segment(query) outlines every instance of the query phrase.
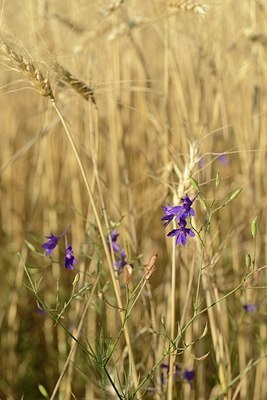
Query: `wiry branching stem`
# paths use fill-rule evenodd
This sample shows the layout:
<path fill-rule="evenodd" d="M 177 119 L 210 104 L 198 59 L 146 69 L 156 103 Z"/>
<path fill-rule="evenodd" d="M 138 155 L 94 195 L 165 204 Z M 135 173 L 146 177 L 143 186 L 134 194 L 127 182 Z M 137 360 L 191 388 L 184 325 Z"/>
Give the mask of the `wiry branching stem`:
<path fill-rule="evenodd" d="M 52 103 L 54 108 L 58 115 L 61 121 L 70 143 L 84 181 L 92 208 L 94 216 L 95 217 L 102 243 L 104 249 L 108 264 L 118 307 L 121 310 L 123 310 L 123 306 L 120 293 L 120 288 L 117 280 L 116 279 L 112 262 L 105 236 L 104 234 L 96 207 L 95 202 L 93 198 L 93 194 L 88 181 L 85 170 L 82 163 L 76 146 L 69 128 L 66 123 L 58 107 L 54 100 Z M 125 312 L 121 311 L 120 314 L 121 320 L 124 327 L 124 333 L 125 339 L 127 346 L 129 355 L 129 359 L 132 371 L 133 385 L 139 398 L 140 394 L 138 388 L 138 378 L 135 364 L 133 354 L 130 337 L 127 321 L 125 321 Z"/>

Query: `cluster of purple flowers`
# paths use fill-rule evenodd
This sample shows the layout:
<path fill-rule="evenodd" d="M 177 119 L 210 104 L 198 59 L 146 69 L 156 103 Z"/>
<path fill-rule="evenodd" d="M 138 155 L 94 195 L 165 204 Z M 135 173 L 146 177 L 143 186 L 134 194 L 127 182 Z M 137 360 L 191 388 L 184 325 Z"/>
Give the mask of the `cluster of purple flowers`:
<path fill-rule="evenodd" d="M 62 237 L 66 235 L 66 231 L 64 231 L 61 235 L 57 236 L 56 236 L 51 233 L 51 235 L 45 238 L 49 239 L 42 245 L 42 247 L 46 252 L 46 256 L 49 256 L 55 248 Z M 65 250 L 65 257 L 64 264 L 66 269 L 70 268 L 68 269 L 74 270 L 74 263 L 75 265 L 77 261 L 73 255 L 73 251 L 71 246 L 67 246 Z"/>
<path fill-rule="evenodd" d="M 119 234 L 117 231 L 113 230 L 110 235 L 110 237 L 107 237 L 107 243 L 110 251 L 111 251 L 110 246 L 110 238 L 111 240 L 111 244 L 116 257 L 116 260 L 114 266 L 115 269 L 118 273 L 121 272 L 126 265 L 129 264 L 126 259 L 126 255 L 125 250 L 118 245 L 117 241 Z M 132 268 L 134 267 L 132 266 L 134 265 L 130 264 Z"/>
<path fill-rule="evenodd" d="M 192 385 L 192 381 L 194 380 L 195 376 L 195 370 L 187 370 L 189 369 L 181 370 L 178 365 L 179 364 L 175 364 L 174 367 L 174 376 L 176 377 L 180 377 L 182 378 L 191 385 Z M 166 364 L 164 363 L 160 365 L 161 371 L 161 383 L 162 385 L 168 381 L 169 369 L 169 364 Z M 167 379 L 166 377 L 167 374 Z"/>
<path fill-rule="evenodd" d="M 174 218 L 178 223 L 179 227 L 178 229 L 174 229 L 167 234 L 167 236 L 172 237 L 176 236 L 176 244 L 177 246 L 180 242 L 184 247 L 187 241 L 187 236 L 194 237 L 195 233 L 191 229 L 186 227 L 187 223 L 186 219 L 195 215 L 195 210 L 191 207 L 196 197 L 191 200 L 188 195 L 187 193 L 186 196 L 180 200 L 182 200 L 182 205 L 178 206 L 163 206 L 164 216 L 160 219 L 164 221 L 163 227 L 167 227 Z"/>

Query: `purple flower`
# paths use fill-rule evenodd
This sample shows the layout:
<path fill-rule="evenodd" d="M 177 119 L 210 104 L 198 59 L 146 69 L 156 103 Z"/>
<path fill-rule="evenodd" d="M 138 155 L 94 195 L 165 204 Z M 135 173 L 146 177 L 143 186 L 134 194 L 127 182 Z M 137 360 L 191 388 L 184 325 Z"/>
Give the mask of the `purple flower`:
<path fill-rule="evenodd" d="M 205 157 L 203 156 L 198 160 L 198 164 L 199 168 L 200 168 L 204 167 L 205 163 Z"/>
<path fill-rule="evenodd" d="M 119 235 L 119 233 L 117 233 L 117 232 L 113 230 L 110 235 L 111 240 L 112 244 L 112 249 L 113 247 L 114 252 L 118 253 L 120 250 L 120 248 L 118 244 L 117 243 L 117 239 Z M 110 251 L 110 241 L 108 236 L 107 238 L 107 243 Z"/>
<path fill-rule="evenodd" d="M 109 250 L 110 251 L 111 251 L 110 246 L 110 242 L 109 238 L 110 238 L 112 243 L 112 247 L 115 253 L 116 260 L 113 266 L 114 266 L 114 268 L 118 273 L 128 264 L 129 264 L 126 259 L 126 255 L 125 250 L 118 245 L 117 240 L 117 239 L 119 235 L 120 234 L 113 230 L 107 238 L 107 242 Z M 132 267 L 133 269 L 133 266 L 134 265 L 130 264 Z"/>
<path fill-rule="evenodd" d="M 47 237 L 48 240 L 42 246 L 42 247 L 46 252 L 46 256 L 49 256 L 55 248 L 57 245 L 62 236 L 63 235 L 57 236 L 56 236 L 51 233 L 51 235 Z"/>
<path fill-rule="evenodd" d="M 188 383 L 192 383 L 191 382 L 195 377 L 195 371 L 193 370 L 189 370 L 185 369 L 182 373 L 181 371 L 181 375 Z"/>
<path fill-rule="evenodd" d="M 167 236 L 172 237 L 177 236 L 176 239 L 176 244 L 177 246 L 180 242 L 183 246 L 185 246 L 187 239 L 187 235 L 193 237 L 195 236 L 195 234 L 191 229 L 187 228 L 186 227 L 187 222 L 183 219 L 180 219 L 179 223 L 180 227 L 179 229 L 175 229 L 171 231 L 167 234 Z"/>
<path fill-rule="evenodd" d="M 195 377 L 195 371 L 186 369 L 183 372 L 179 367 L 179 365 L 175 363 L 174 368 L 174 376 L 177 377 L 181 377 L 185 380 L 191 385 L 193 380 Z M 161 383 L 162 385 L 166 382 L 168 381 L 169 369 L 169 364 L 166 364 L 164 363 L 160 365 L 161 373 L 160 372 L 161 379 Z"/>
<path fill-rule="evenodd" d="M 129 264 L 126 259 L 126 254 L 124 250 L 125 249 L 121 249 L 120 254 L 120 259 L 117 260 L 114 265 L 117 272 L 119 272 L 128 264 Z M 133 264 L 130 264 L 132 268 L 134 267 Z"/>
<path fill-rule="evenodd" d="M 244 308 L 246 312 L 250 313 L 255 312 L 257 308 L 256 305 L 257 304 L 247 304 L 243 305 L 243 307 Z"/>
<path fill-rule="evenodd" d="M 195 212 L 191 207 L 196 197 L 191 200 L 188 195 L 187 193 L 185 197 L 186 198 L 182 198 L 183 204 L 183 212 L 180 218 L 184 219 L 190 216 L 194 216 L 195 214 Z"/>
<path fill-rule="evenodd" d="M 77 262 L 77 261 L 73 255 L 72 247 L 70 246 L 66 248 L 65 255 L 65 267 L 66 269 L 69 268 L 72 270 L 74 270 L 74 264 L 78 263 Z"/>
<path fill-rule="evenodd" d="M 163 363 L 160 365 L 161 370 L 162 369 L 166 369 L 168 374 L 169 372 L 169 364 Z"/>
<path fill-rule="evenodd" d="M 229 158 L 227 154 L 221 154 L 218 158 L 219 163 L 223 165 L 224 165 L 224 166 L 229 164 Z"/>
<path fill-rule="evenodd" d="M 179 219 L 179 218 L 183 213 L 183 206 L 162 206 L 164 212 L 164 216 L 161 219 L 161 220 L 166 221 L 163 225 L 165 228 L 173 219 L 174 218 Z"/>
<path fill-rule="evenodd" d="M 191 208 L 192 205 L 196 197 L 192 199 L 190 199 L 188 195 L 187 193 L 185 197 L 181 199 L 183 203 L 181 206 L 163 206 L 164 215 L 161 219 L 161 220 L 165 221 L 163 226 L 165 227 L 175 218 L 178 222 L 180 218 L 185 220 L 187 218 L 195 215 L 195 212 L 193 208 Z"/>
<path fill-rule="evenodd" d="M 160 365 L 161 373 L 160 372 L 161 379 L 161 383 L 162 385 L 166 382 L 168 381 L 168 377 L 170 368 L 169 364 L 163 363 Z M 178 364 L 174 364 L 174 374 L 176 377 L 179 372 L 179 369 Z"/>

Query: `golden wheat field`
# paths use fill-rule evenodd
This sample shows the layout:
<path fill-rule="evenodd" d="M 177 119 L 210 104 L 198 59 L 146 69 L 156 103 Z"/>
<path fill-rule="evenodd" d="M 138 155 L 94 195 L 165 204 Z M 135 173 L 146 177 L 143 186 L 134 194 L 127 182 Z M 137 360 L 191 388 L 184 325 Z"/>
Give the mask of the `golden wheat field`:
<path fill-rule="evenodd" d="M 267 242 L 266 230 L 267 182 L 267 3 L 263 0 L 215 0 L 211 1 L 167 0 L 2 0 L 0 8 L 0 274 L 0 400 L 88 400 L 137 399 L 176 400 L 267 400 L 267 290 L 266 274 Z"/>

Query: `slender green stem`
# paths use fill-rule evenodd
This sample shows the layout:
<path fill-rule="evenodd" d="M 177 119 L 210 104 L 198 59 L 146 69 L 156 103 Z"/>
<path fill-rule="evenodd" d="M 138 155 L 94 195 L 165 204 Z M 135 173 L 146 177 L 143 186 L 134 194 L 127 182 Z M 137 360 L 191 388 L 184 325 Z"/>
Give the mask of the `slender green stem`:
<path fill-rule="evenodd" d="M 66 372 L 72 356 L 77 346 L 77 340 L 79 339 L 82 329 L 86 314 L 90 304 L 91 304 L 93 296 L 99 280 L 99 276 L 98 275 L 95 282 L 90 295 L 85 306 L 83 313 L 81 317 L 75 337 L 76 340 L 72 342 L 71 348 L 68 356 L 66 360 L 63 368 L 54 388 L 53 392 L 49 400 L 53 400 L 55 397 L 59 388 L 61 382 Z"/>

